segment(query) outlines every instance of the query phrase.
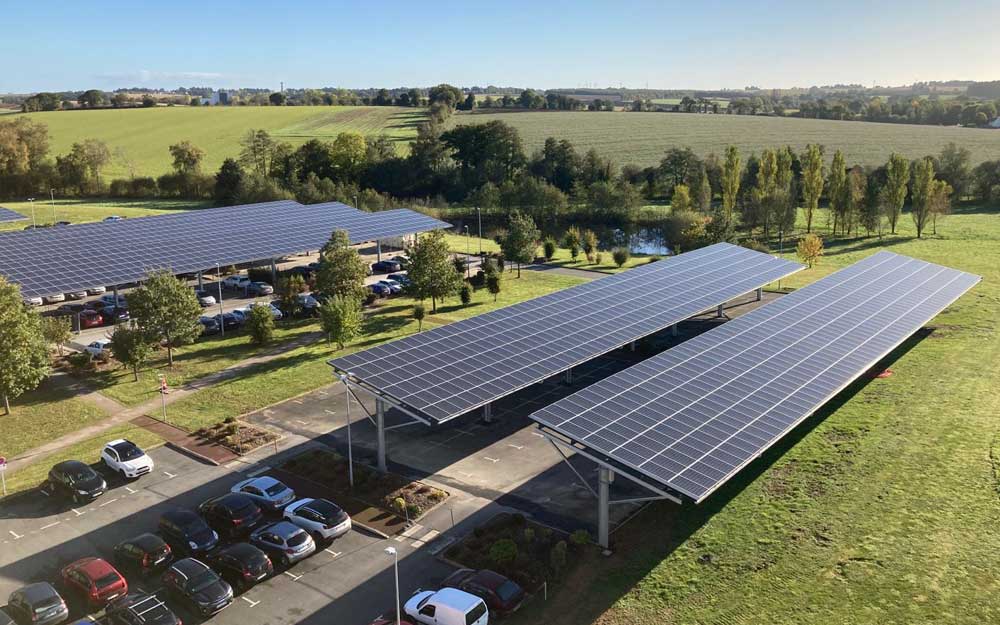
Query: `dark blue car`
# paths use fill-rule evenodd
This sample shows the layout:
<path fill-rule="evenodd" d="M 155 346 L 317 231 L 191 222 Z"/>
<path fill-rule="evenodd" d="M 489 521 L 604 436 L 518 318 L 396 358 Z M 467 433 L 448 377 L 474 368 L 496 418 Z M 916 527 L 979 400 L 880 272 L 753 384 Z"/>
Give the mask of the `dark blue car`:
<path fill-rule="evenodd" d="M 376 296 L 381 297 L 388 297 L 391 293 L 391 289 L 386 285 L 376 283 L 369 285 L 369 288 Z"/>

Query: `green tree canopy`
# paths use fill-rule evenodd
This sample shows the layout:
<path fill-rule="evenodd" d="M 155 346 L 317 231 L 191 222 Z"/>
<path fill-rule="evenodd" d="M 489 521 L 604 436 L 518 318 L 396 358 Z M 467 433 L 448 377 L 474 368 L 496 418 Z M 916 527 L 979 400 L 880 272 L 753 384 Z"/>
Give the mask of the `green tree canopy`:
<path fill-rule="evenodd" d="M 172 166 L 177 173 L 188 176 L 199 173 L 200 169 L 201 163 L 205 155 L 204 151 L 196 146 L 188 140 L 185 140 L 168 147 L 172 158 Z"/>
<path fill-rule="evenodd" d="M 892 153 L 886 167 L 887 177 L 884 195 L 886 216 L 889 222 L 891 234 L 895 234 L 897 225 L 907 194 L 910 177 L 910 166 L 908 161 L 899 154 Z"/>
<path fill-rule="evenodd" d="M 202 328 L 199 322 L 201 309 L 193 290 L 182 281 L 165 271 L 159 271 L 148 275 L 143 285 L 126 296 L 131 317 L 136 320 L 138 326 L 145 334 L 148 341 L 162 342 L 167 346 L 169 366 L 173 366 L 173 349 L 178 346 L 191 343 L 200 335 Z"/>
<path fill-rule="evenodd" d="M 410 288 L 417 299 L 431 298 L 432 302 L 432 312 L 436 312 L 437 300 L 455 294 L 463 281 L 462 276 L 455 271 L 444 235 L 441 231 L 434 231 L 420 236 L 409 251 L 410 262 L 407 273 L 412 283 Z"/>
<path fill-rule="evenodd" d="M 520 277 L 521 264 L 533 262 L 536 254 L 540 233 L 531 217 L 515 211 L 510 217 L 507 232 L 501 243 L 501 248 L 505 258 L 518 264 L 518 277 Z"/>
<path fill-rule="evenodd" d="M 367 274 L 367 269 L 363 260 L 356 249 L 351 246 L 347 232 L 342 230 L 335 230 L 320 252 L 320 266 L 317 274 L 316 283 L 317 289 L 322 293 L 333 296 L 349 297 L 359 301 L 364 298 L 366 291 L 364 284 L 364 280 Z"/>
<path fill-rule="evenodd" d="M 0 277 L 0 393 L 3 399 L 5 414 L 10 414 L 10 401 L 25 392 L 33 389 L 46 378 L 49 372 L 49 348 L 42 331 L 41 319 L 38 313 L 24 306 L 19 287 Z"/>
<path fill-rule="evenodd" d="M 273 338 L 275 326 L 274 319 L 270 306 L 266 304 L 254 305 L 250 310 L 246 323 L 246 327 L 249 333 L 251 342 L 258 345 L 264 345 L 270 342 Z"/>
<path fill-rule="evenodd" d="M 135 381 L 138 381 L 138 371 L 149 359 L 154 351 L 145 332 L 138 328 L 134 328 L 124 324 L 116 325 L 110 337 L 110 349 L 116 360 L 132 370 Z"/>
<path fill-rule="evenodd" d="M 823 157 L 823 147 L 816 144 L 809 144 L 801 157 L 802 165 L 802 192 L 805 203 L 805 208 L 807 228 L 807 233 L 811 233 L 812 223 L 822 195 L 825 179 L 825 167 Z"/>
<path fill-rule="evenodd" d="M 343 348 L 362 333 L 363 315 L 359 301 L 351 297 L 334 296 L 326 300 L 318 309 L 322 326 L 328 342 L 337 344 L 339 350 Z"/>

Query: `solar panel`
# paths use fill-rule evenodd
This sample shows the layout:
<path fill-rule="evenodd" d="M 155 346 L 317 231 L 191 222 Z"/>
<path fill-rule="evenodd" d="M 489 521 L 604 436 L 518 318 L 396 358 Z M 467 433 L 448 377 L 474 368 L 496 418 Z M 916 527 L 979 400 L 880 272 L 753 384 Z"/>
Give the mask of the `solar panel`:
<path fill-rule="evenodd" d="M 611 276 L 401 339 L 330 361 L 334 368 L 393 398 L 397 404 L 437 422 L 445 421 L 707 310 L 801 269 L 802 265 L 729 244 L 717 244 Z"/>
<path fill-rule="evenodd" d="M 29 218 L 13 210 L 0 206 L 0 223 L 25 220 Z"/>
<path fill-rule="evenodd" d="M 292 200 L 191 211 L 166 215 L 32 230 L 0 233 L 0 274 L 20 284 L 24 296 L 46 295 L 91 287 L 129 283 L 141 279 L 152 269 L 169 269 L 175 273 L 187 273 L 214 267 L 269 259 L 319 249 L 336 229 L 347 230 L 353 243 L 451 227 L 446 223 L 406 209 L 367 213 L 339 203 L 302 205 Z"/>
<path fill-rule="evenodd" d="M 867 370 L 980 280 L 978 276 L 883 251 L 625 370 L 532 414 L 530 418 L 598 454 L 700 502 L 728 479 Z"/>

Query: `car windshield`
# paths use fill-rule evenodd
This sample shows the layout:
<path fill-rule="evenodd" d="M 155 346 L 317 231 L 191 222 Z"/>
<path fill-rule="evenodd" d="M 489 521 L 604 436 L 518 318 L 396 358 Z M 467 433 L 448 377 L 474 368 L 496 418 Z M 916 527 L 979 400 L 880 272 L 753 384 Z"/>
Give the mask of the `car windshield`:
<path fill-rule="evenodd" d="M 118 453 L 122 461 L 126 461 L 135 459 L 140 457 L 144 454 L 138 447 L 131 443 L 125 443 L 115 446 L 115 449 Z"/>
<path fill-rule="evenodd" d="M 299 532 L 288 539 L 287 544 L 291 547 L 296 547 L 302 544 L 307 541 L 308 535 L 304 532 Z"/>
<path fill-rule="evenodd" d="M 312 510 L 321 516 L 327 519 L 332 519 L 337 517 L 341 512 L 340 508 L 334 504 L 330 502 L 322 500 L 314 500 L 308 505 L 308 509 Z"/>
<path fill-rule="evenodd" d="M 516 597 L 520 590 L 519 586 L 509 580 L 507 580 L 496 589 L 496 594 L 502 601 L 506 602 Z"/>
<path fill-rule="evenodd" d="M 287 489 L 283 484 L 279 483 L 275 483 L 265 489 L 267 494 L 273 497 L 281 493 Z"/>
<path fill-rule="evenodd" d="M 195 575 L 189 579 L 187 586 L 191 591 L 196 592 L 206 589 L 217 581 L 215 573 L 207 569 L 204 571 Z"/>
<path fill-rule="evenodd" d="M 35 613 L 42 613 L 60 604 L 60 598 L 56 595 L 45 597 L 35 602 L 33 607 Z"/>
<path fill-rule="evenodd" d="M 466 614 L 466 625 L 472 625 L 478 621 L 486 612 L 486 608 L 485 603 L 481 602 Z"/>
<path fill-rule="evenodd" d="M 196 518 L 188 522 L 183 528 L 183 530 L 186 534 L 191 535 L 197 534 L 206 531 L 207 527 L 202 520 Z"/>
<path fill-rule="evenodd" d="M 119 576 L 115 573 L 109 573 L 101 577 L 96 580 L 95 583 L 96 588 L 101 589 L 111 586 L 115 584 L 119 581 Z"/>
<path fill-rule="evenodd" d="M 92 478 L 96 474 L 88 467 L 81 467 L 67 470 L 66 474 L 71 484 L 74 483 Z"/>

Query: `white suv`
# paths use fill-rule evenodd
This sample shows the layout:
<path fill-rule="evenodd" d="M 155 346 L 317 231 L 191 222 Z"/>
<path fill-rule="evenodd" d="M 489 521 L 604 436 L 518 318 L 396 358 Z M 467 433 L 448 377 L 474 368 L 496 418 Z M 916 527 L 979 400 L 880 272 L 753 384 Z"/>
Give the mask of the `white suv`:
<path fill-rule="evenodd" d="M 107 443 L 101 453 L 101 459 L 107 467 L 128 479 L 134 479 L 151 472 L 154 467 L 154 462 L 143 450 L 133 443 L 125 439 L 117 439 Z"/>
<path fill-rule="evenodd" d="M 444 588 L 437 591 L 419 591 L 411 597 L 404 605 L 404 612 L 417 623 L 423 625 L 487 625 L 489 618 L 487 607 L 482 599 L 458 589 L 450 588 Z"/>
<path fill-rule="evenodd" d="M 249 287 L 251 281 L 248 276 L 234 274 L 226 277 L 223 282 L 223 286 L 227 288 L 239 289 L 241 290 Z"/>

